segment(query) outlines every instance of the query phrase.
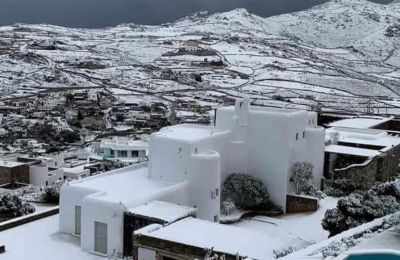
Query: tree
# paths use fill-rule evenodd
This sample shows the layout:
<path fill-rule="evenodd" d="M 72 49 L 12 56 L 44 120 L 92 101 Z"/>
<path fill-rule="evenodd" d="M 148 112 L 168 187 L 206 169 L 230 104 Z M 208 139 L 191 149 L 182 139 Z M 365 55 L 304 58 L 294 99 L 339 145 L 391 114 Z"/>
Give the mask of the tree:
<path fill-rule="evenodd" d="M 60 186 L 58 185 L 54 185 L 56 186 L 47 186 L 44 191 L 43 198 L 44 202 L 49 203 L 59 203 L 60 193 Z"/>
<path fill-rule="evenodd" d="M 120 113 L 116 114 L 116 121 L 118 122 L 122 122 L 125 118 L 124 114 Z"/>
<path fill-rule="evenodd" d="M 18 217 L 32 213 L 35 211 L 35 208 L 30 204 L 22 201 L 17 195 L 13 194 L 7 194 L 9 193 L 2 195 L 0 199 L 0 218 L 8 219 Z"/>
<path fill-rule="evenodd" d="M 223 201 L 227 201 L 231 200 L 238 208 L 245 209 L 259 209 L 264 208 L 270 205 L 269 196 L 267 189 L 264 183 L 259 179 L 247 174 L 236 174 L 236 173 L 228 176 L 223 183 L 222 196 Z"/>
<path fill-rule="evenodd" d="M 306 193 L 310 188 L 313 177 L 312 170 L 313 172 L 313 165 L 309 162 L 297 162 L 293 165 L 292 170 L 292 174 L 291 181 L 293 182 L 294 192 L 299 195 L 299 194 Z"/>
<path fill-rule="evenodd" d="M 396 181 L 389 182 L 375 186 L 367 191 L 356 191 L 350 195 L 339 200 L 336 209 L 331 209 L 326 211 L 324 219 L 322 221 L 322 225 L 324 229 L 329 231 L 331 236 L 338 234 L 349 229 L 371 221 L 377 218 L 383 217 L 400 210 L 400 180 L 394 180 Z"/>
<path fill-rule="evenodd" d="M 79 110 L 77 114 L 77 118 L 79 121 L 84 119 L 84 117 L 81 111 Z"/>
<path fill-rule="evenodd" d="M 73 143 L 79 141 L 80 141 L 80 135 L 78 133 L 71 131 L 67 130 L 63 130 L 59 132 L 58 139 L 63 139 L 61 140 L 67 143 Z"/>

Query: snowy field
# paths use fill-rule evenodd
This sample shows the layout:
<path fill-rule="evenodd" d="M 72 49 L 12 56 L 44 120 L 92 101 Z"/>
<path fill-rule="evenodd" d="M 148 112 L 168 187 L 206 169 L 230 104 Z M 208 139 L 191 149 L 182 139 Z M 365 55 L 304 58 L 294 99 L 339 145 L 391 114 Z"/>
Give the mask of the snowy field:
<path fill-rule="evenodd" d="M 0 259 L 21 260 L 31 259 L 32 260 L 48 260 L 52 259 L 63 260 L 91 260 L 104 259 L 104 257 L 97 256 L 81 250 L 79 243 L 79 238 L 64 234 L 58 233 L 58 214 L 50 217 L 46 218 L 8 230 L 0 232 L 0 244 L 4 244 L 6 248 L 6 254 L 0 255 Z"/>
<path fill-rule="evenodd" d="M 29 25 L 21 24 L 0 28 L 0 102 L 17 97 L 32 97 L 57 91 L 91 87 L 98 89 L 105 88 L 128 95 L 163 98 L 174 95 L 193 97 L 193 91 L 210 91 L 232 97 L 257 92 L 257 97 L 253 96 L 259 104 L 284 107 L 288 106 L 309 109 L 319 105 L 324 111 L 373 112 L 377 114 L 400 113 L 400 104 L 396 100 L 399 95 L 400 61 L 398 23 L 400 16 L 400 2 L 396 1 L 385 6 L 364 0 L 351 1 L 347 0 L 336 1 L 332 0 L 320 6 L 300 12 L 265 18 L 248 13 L 244 8 L 217 14 L 198 13 L 165 25 L 151 26 L 128 24 L 98 30 L 65 28 L 49 25 Z"/>

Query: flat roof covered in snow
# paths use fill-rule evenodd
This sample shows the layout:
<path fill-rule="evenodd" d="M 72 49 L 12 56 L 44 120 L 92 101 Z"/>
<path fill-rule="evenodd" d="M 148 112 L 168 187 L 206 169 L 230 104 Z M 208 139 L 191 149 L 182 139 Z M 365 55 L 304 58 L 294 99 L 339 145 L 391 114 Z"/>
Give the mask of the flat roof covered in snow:
<path fill-rule="evenodd" d="M 150 179 L 148 175 L 148 167 L 143 165 L 139 166 L 134 164 L 134 166 L 130 166 L 102 174 L 72 182 L 69 184 L 75 186 L 97 191 L 102 192 L 98 197 L 104 200 L 124 203 L 127 207 L 133 202 L 138 201 L 142 198 L 147 198 L 151 200 L 151 197 L 177 184 L 164 182 L 163 181 Z"/>
<path fill-rule="evenodd" d="M 368 157 L 374 157 L 380 154 L 381 153 L 375 150 L 359 148 L 346 146 L 334 145 L 330 144 L 332 145 L 327 145 L 325 148 L 325 152 L 337 154 L 341 154 L 357 156 Z"/>
<path fill-rule="evenodd" d="M 208 126 L 204 126 L 188 124 L 183 124 L 174 126 L 164 128 L 159 132 L 153 134 L 154 136 L 175 139 L 190 141 L 198 140 L 203 139 L 216 134 L 224 134 L 230 131 L 216 129 L 216 128 Z"/>
<path fill-rule="evenodd" d="M 391 120 L 393 118 L 387 117 L 360 117 L 358 118 L 352 118 L 340 120 L 329 124 L 328 126 L 331 127 L 342 127 L 355 128 L 359 128 L 363 129 L 372 128 L 376 126 Z"/>
<path fill-rule="evenodd" d="M 183 206 L 171 203 L 160 201 L 152 201 L 150 202 L 128 210 L 133 214 L 142 216 L 161 220 L 170 223 L 176 221 L 185 217 L 192 216 L 197 212 L 197 209 L 191 207 Z"/>
<path fill-rule="evenodd" d="M 329 139 L 332 133 L 338 133 L 338 142 L 356 144 L 368 145 L 370 146 L 381 147 L 381 149 L 378 149 L 384 151 L 385 149 L 400 145 L 400 138 L 396 136 L 390 136 L 387 132 L 383 130 L 367 129 L 355 129 L 335 127 L 334 128 L 330 128 L 326 130 L 326 138 Z"/>
<path fill-rule="evenodd" d="M 238 254 L 253 259 L 271 259 L 271 248 L 279 248 L 281 242 L 272 234 L 256 230 L 215 223 L 189 217 L 164 227 L 156 229 L 148 227 L 135 232 L 136 235 L 140 235 L 192 246 L 200 248 L 213 248 L 215 251 L 232 255 Z"/>
<path fill-rule="evenodd" d="M 256 112 L 276 114 L 288 115 L 289 114 L 295 114 L 307 112 L 309 111 L 299 108 L 290 109 L 288 108 L 268 107 L 264 106 L 252 106 L 254 105 L 250 106 L 250 112 Z M 235 110 L 235 106 L 228 106 L 224 107 L 218 108 L 218 110 Z"/>
<path fill-rule="evenodd" d="M 14 161 L 6 160 L 0 160 L 0 167 L 12 168 L 15 167 L 20 166 L 26 164 L 24 163 Z"/>

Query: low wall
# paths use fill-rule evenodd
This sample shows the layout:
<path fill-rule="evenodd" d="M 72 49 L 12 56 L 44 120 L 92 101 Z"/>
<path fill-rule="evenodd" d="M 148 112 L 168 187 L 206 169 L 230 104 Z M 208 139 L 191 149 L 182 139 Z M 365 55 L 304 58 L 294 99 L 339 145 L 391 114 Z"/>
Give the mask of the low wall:
<path fill-rule="evenodd" d="M 369 160 L 362 164 L 358 164 L 352 165 L 343 169 L 334 169 L 334 179 L 341 179 L 348 180 L 352 183 L 354 183 L 364 189 L 368 189 L 372 187 L 376 182 L 386 182 L 392 179 L 392 177 L 397 176 L 398 171 L 399 167 L 400 155 L 400 146 L 395 146 L 385 151 L 381 154 Z"/>
<path fill-rule="evenodd" d="M 9 229 L 35 221 L 41 219 L 54 215 L 58 214 L 59 212 L 59 206 L 55 207 L 43 212 L 30 214 L 28 215 L 13 219 L 0 223 L 0 232 Z"/>
<path fill-rule="evenodd" d="M 313 212 L 317 211 L 319 206 L 317 198 L 310 197 L 306 196 L 294 195 L 287 195 L 286 206 L 286 213 L 296 213 Z"/>

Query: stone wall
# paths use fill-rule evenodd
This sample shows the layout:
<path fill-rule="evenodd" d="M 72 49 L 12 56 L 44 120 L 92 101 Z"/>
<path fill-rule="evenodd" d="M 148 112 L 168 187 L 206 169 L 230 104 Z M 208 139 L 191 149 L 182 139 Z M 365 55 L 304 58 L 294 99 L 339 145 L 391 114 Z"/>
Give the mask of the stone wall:
<path fill-rule="evenodd" d="M 299 213 L 310 212 L 314 212 L 318 210 L 318 200 L 319 199 L 306 196 L 291 195 L 287 195 L 286 206 L 286 212 L 289 213 Z"/>
<path fill-rule="evenodd" d="M 390 180 L 394 177 L 398 175 L 399 164 L 400 160 L 400 146 L 395 146 L 381 154 L 369 160 L 362 164 L 356 164 L 343 169 L 334 169 L 334 180 L 339 179 L 343 179 L 355 184 L 364 189 L 368 189 L 372 187 L 376 182 L 386 182 Z"/>
<path fill-rule="evenodd" d="M 5 184 L 18 182 L 21 183 L 29 183 L 29 165 L 25 164 L 24 165 L 20 165 L 15 167 L 12 167 L 0 166 L 0 185 L 4 185 Z"/>
<path fill-rule="evenodd" d="M 378 161 L 377 157 L 368 161 L 363 164 L 356 164 L 348 167 L 344 169 L 334 169 L 334 180 L 341 179 L 348 181 L 351 183 L 355 184 L 359 187 L 363 189 L 369 189 L 377 181 Z"/>

